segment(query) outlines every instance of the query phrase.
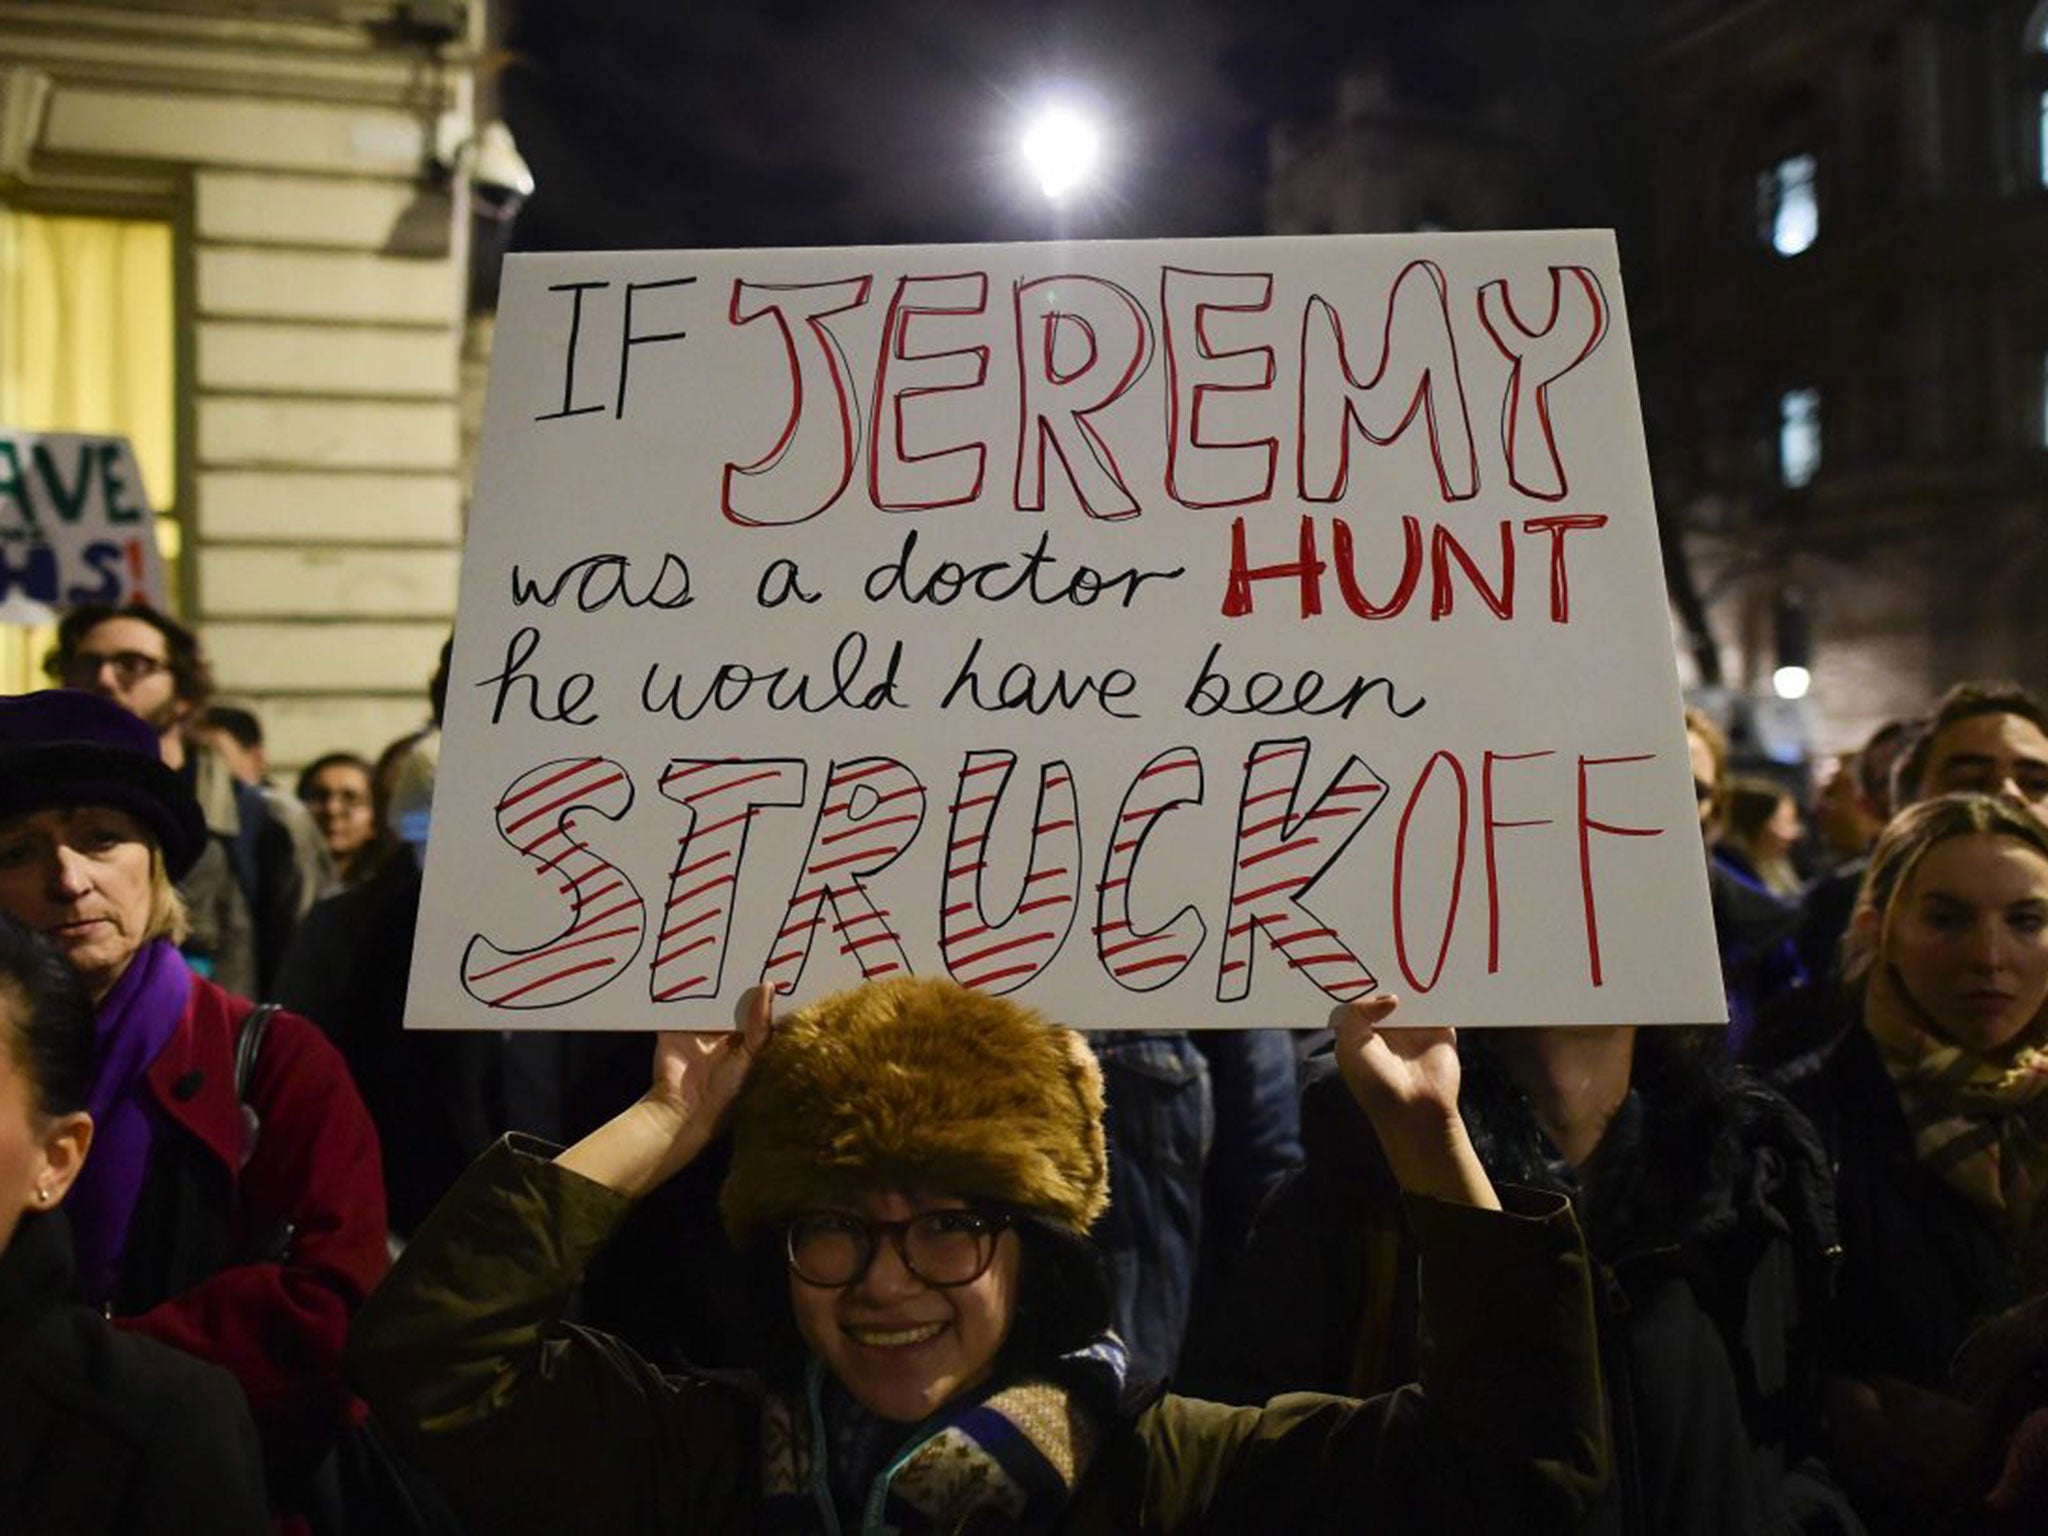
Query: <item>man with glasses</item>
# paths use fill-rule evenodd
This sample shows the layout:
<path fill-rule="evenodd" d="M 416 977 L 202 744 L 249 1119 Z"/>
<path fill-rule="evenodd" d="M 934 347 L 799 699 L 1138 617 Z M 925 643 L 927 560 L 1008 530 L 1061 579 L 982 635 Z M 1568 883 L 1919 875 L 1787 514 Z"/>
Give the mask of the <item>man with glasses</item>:
<path fill-rule="evenodd" d="M 320 871 L 303 868 L 290 831 L 272 811 L 259 790 L 239 782 L 216 752 L 190 735 L 190 725 L 212 697 L 213 679 L 194 632 L 138 600 L 124 607 L 88 603 L 70 610 L 59 624 L 56 648 L 46 660 L 46 672 L 59 684 L 107 697 L 144 721 L 156 732 L 163 761 L 180 775 L 202 805 L 210 835 L 208 849 L 179 887 L 193 918 L 185 953 L 195 968 L 230 991 L 253 997 L 265 996 L 295 925 L 320 892 Z"/>

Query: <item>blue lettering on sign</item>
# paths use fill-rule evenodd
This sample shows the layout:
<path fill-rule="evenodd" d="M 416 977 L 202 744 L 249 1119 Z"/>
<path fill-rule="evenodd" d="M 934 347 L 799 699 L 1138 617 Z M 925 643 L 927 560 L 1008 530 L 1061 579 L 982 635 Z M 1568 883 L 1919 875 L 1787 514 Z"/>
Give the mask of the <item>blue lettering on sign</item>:
<path fill-rule="evenodd" d="M 69 604 L 118 602 L 124 596 L 124 552 L 120 544 L 111 540 L 97 540 L 85 546 L 79 553 L 81 562 L 100 578 L 97 584 L 72 583 L 65 591 L 64 602 Z"/>
<path fill-rule="evenodd" d="M 50 603 L 57 601 L 59 581 L 55 551 L 43 544 L 19 550 L 0 543 L 0 601 L 19 590 L 24 596 L 39 602 Z"/>

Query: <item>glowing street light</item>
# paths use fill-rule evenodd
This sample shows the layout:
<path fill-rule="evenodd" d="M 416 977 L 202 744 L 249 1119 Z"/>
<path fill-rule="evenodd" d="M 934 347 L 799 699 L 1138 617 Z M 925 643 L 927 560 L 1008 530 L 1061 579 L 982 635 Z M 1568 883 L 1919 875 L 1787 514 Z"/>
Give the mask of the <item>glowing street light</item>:
<path fill-rule="evenodd" d="M 1100 149 L 1100 137 L 1094 125 L 1078 112 L 1062 107 L 1047 110 L 1028 128 L 1022 142 L 1022 153 L 1038 179 L 1046 198 L 1057 201 L 1086 181 L 1096 166 Z"/>
<path fill-rule="evenodd" d="M 1773 673 L 1772 682 L 1774 692 L 1780 699 L 1797 700 L 1802 698 L 1808 693 L 1811 683 L 1811 673 L 1806 667 L 1795 665 L 1785 665 L 1777 668 Z"/>

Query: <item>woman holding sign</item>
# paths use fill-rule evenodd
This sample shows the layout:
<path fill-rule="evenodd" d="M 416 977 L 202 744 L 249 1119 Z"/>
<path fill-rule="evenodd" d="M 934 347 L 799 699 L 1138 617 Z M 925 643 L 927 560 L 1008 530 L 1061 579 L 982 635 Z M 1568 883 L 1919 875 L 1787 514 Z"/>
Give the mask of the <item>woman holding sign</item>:
<path fill-rule="evenodd" d="M 95 1009 L 96 1055 L 86 1106 L 96 1129 L 93 1150 L 67 1201 L 80 1296 L 127 1328 L 223 1366 L 245 1389 L 262 1441 L 273 1499 L 288 1510 L 300 1507 L 311 1471 L 334 1444 L 352 1408 L 339 1368 L 348 1315 L 386 1267 L 384 1203 L 376 1136 L 338 1054 L 308 1021 L 280 1012 L 252 1023 L 253 1006 L 191 973 L 176 948 L 185 916 L 172 882 L 197 858 L 208 836 L 196 801 L 160 758 L 152 728 L 117 704 L 82 692 L 56 690 L 0 700 L 0 911 L 44 936 L 83 982 Z"/>
<path fill-rule="evenodd" d="M 350 1350 L 355 1378 L 407 1450 L 438 1476 L 476 1530 L 845 1531 L 1569 1530 L 1605 1473 L 1605 1444 L 1583 1247 L 1563 1201 L 1514 1197 L 1505 1212 L 1458 1127 L 1458 1059 L 1448 1030 L 1381 1034 L 1392 999 L 1352 1005 L 1339 1021 L 1339 1058 L 1408 1193 L 1431 1278 L 1427 1307 L 1434 1342 L 1420 1385 L 1371 1401 L 1303 1396 L 1236 1411 L 1128 1381 L 1100 1267 L 1086 1235 L 1107 1197 L 1100 1074 L 1083 1038 L 1010 1003 L 939 981 L 903 978 L 828 998 L 771 1024 L 765 995 L 750 993 L 737 1034 L 662 1036 L 646 1096 L 552 1161 L 510 1142 L 485 1155 L 421 1231 L 357 1321 Z M 734 1154 L 720 1203 L 728 1230 L 760 1266 L 782 1327 L 784 1352 L 760 1382 L 661 1372 L 611 1340 L 561 1322 L 579 1274 L 634 1203 L 698 1156 L 730 1111 Z"/>

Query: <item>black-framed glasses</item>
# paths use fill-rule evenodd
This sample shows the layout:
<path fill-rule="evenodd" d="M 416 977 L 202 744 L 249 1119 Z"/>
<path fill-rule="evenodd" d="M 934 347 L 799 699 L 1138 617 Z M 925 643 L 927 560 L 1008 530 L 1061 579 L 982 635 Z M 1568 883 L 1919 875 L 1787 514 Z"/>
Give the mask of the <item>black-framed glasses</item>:
<path fill-rule="evenodd" d="M 124 687 L 133 686 L 169 669 L 170 661 L 133 650 L 110 652 L 76 650 L 63 660 L 60 669 L 66 682 L 76 685 L 96 681 L 104 668 L 111 667 L 118 682 Z"/>
<path fill-rule="evenodd" d="M 792 1271 L 809 1285 L 833 1289 L 853 1284 L 866 1273 L 884 1236 L 890 1241 L 908 1271 L 926 1285 L 939 1288 L 963 1286 L 979 1278 L 992 1264 L 1000 1234 L 1015 1223 L 1009 1215 L 968 1207 L 930 1210 L 900 1221 L 871 1220 L 842 1211 L 811 1213 L 795 1217 L 786 1228 L 786 1257 Z"/>

